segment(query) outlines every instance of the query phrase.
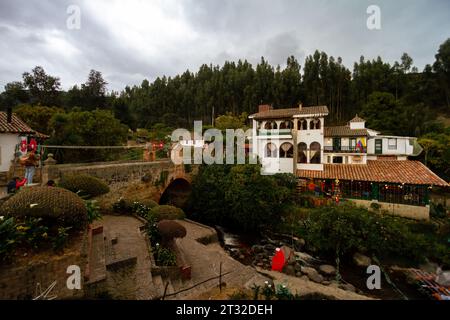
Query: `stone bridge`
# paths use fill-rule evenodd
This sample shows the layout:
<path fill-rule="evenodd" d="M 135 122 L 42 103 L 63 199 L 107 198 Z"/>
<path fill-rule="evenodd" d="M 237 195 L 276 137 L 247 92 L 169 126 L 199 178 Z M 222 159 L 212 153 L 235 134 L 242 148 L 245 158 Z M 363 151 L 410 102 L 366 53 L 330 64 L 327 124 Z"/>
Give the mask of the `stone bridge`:
<path fill-rule="evenodd" d="M 56 164 L 47 161 L 42 169 L 42 184 L 44 184 L 49 180 L 59 181 L 64 175 L 79 174 L 88 174 L 100 178 L 108 184 L 113 192 L 117 190 L 125 188 L 132 183 L 140 182 L 157 192 L 153 191 L 153 198 L 162 204 L 171 203 L 171 200 L 182 194 L 186 194 L 190 189 L 192 178 L 198 170 L 198 166 L 192 165 L 174 165 L 170 159 L 149 162 L 143 161 L 121 162 L 102 162 L 83 164 Z"/>

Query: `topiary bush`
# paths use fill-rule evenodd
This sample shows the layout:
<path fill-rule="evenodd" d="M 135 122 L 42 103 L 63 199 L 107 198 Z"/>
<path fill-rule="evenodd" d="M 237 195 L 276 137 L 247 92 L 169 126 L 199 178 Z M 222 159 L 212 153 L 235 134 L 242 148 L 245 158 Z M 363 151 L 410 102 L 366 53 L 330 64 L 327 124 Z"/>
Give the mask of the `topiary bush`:
<path fill-rule="evenodd" d="M 68 190 L 57 187 L 37 186 L 23 189 L 6 201 L 0 208 L 0 216 L 27 217 L 38 217 L 42 218 L 44 223 L 50 226 L 58 226 L 71 227 L 75 229 L 80 229 L 85 227 L 87 223 L 87 210 L 84 201 L 74 193 Z"/>
<path fill-rule="evenodd" d="M 173 206 L 167 205 L 157 205 L 151 209 L 149 214 L 156 218 L 158 221 L 165 220 L 170 220 L 183 219 L 185 218 L 185 214 L 183 210 L 179 208 Z"/>
<path fill-rule="evenodd" d="M 80 174 L 78 175 L 68 175 L 64 176 L 59 183 L 59 187 L 69 190 L 78 194 L 85 197 L 93 197 L 108 193 L 110 189 L 108 185 L 100 179 L 90 175 L 84 174 Z"/>
<path fill-rule="evenodd" d="M 182 238 L 186 236 L 186 232 L 187 232 L 184 226 L 175 221 L 169 220 L 162 220 L 157 224 L 157 228 L 162 239 L 163 243 L 166 247 L 168 247 L 172 245 L 175 238 Z"/>
<path fill-rule="evenodd" d="M 147 211 L 154 207 L 158 205 L 156 202 L 150 199 L 139 200 L 124 198 L 122 197 L 116 201 L 113 205 L 113 211 L 117 213 L 124 214 L 130 214 L 135 213 L 139 215 L 141 215 L 140 213 L 145 210 L 142 209 L 147 209 Z"/>

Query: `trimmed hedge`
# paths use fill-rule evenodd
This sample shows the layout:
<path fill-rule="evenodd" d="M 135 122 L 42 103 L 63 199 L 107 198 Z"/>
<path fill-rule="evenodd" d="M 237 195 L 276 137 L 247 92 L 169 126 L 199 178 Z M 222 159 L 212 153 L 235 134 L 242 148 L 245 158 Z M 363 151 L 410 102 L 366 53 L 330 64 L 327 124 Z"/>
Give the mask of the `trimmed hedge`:
<path fill-rule="evenodd" d="M 79 194 L 80 196 L 93 197 L 108 193 L 110 189 L 108 185 L 100 179 L 90 175 L 84 174 L 80 174 L 78 175 L 68 175 L 64 176 L 59 183 L 59 186 L 63 188 Z"/>
<path fill-rule="evenodd" d="M 149 214 L 157 219 L 158 221 L 163 220 L 170 220 L 183 219 L 185 218 L 185 214 L 183 210 L 179 208 L 173 206 L 167 205 L 157 205 L 150 210 Z"/>
<path fill-rule="evenodd" d="M 84 201 L 74 193 L 68 190 L 56 187 L 38 186 L 34 187 L 28 187 L 21 190 L 5 202 L 0 208 L 0 215 L 18 217 L 41 217 L 46 222 L 51 224 L 56 223 L 57 226 L 72 227 L 75 229 L 81 229 L 85 227 L 87 223 L 87 210 Z"/>

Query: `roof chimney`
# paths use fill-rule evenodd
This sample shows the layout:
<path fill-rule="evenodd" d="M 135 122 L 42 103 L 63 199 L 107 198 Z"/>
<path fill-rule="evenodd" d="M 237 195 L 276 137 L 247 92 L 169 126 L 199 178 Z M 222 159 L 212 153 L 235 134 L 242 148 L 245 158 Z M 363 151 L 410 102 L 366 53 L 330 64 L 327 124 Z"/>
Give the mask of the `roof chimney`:
<path fill-rule="evenodd" d="M 9 107 L 7 109 L 7 123 L 12 123 L 12 109 L 13 108 Z"/>
<path fill-rule="evenodd" d="M 268 104 L 264 105 L 259 105 L 258 110 L 258 112 L 266 112 L 273 109 L 274 108 L 270 105 L 266 105 Z"/>

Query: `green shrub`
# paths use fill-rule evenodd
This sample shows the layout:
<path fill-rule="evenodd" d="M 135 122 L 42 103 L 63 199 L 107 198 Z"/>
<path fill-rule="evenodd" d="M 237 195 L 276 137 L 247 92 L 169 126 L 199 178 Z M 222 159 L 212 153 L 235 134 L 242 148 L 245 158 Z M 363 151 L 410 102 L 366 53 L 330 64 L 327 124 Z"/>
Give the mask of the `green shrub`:
<path fill-rule="evenodd" d="M 53 249 L 57 252 L 62 252 L 68 240 L 68 235 L 69 237 L 68 231 L 72 228 L 70 227 L 59 227 L 56 236 L 52 239 L 53 243 Z"/>
<path fill-rule="evenodd" d="M 157 265 L 162 266 L 175 266 L 176 264 L 176 256 L 174 252 L 173 252 L 169 249 L 156 245 L 155 249 L 154 250 L 154 254 L 155 260 Z"/>
<path fill-rule="evenodd" d="M 113 204 L 113 211 L 117 213 L 126 214 L 130 214 L 135 213 L 145 218 L 145 214 L 146 215 L 150 209 L 158 205 L 156 202 L 150 199 L 138 200 L 131 199 L 125 198 L 121 198 Z"/>
<path fill-rule="evenodd" d="M 84 201 L 78 196 L 72 192 L 58 187 L 44 187 L 39 186 L 35 187 L 28 187 L 21 190 L 16 194 L 5 202 L 0 208 L 0 216 L 27 217 L 39 217 L 43 219 L 43 223 L 50 227 L 57 226 L 72 227 L 75 229 L 81 229 L 85 227 L 87 222 L 87 210 Z"/>
<path fill-rule="evenodd" d="M 175 221 L 169 220 L 161 220 L 157 225 L 158 230 L 165 244 L 169 244 L 176 238 L 182 238 L 186 236 L 186 231 L 185 227 Z"/>
<path fill-rule="evenodd" d="M 19 241 L 19 232 L 16 228 L 15 220 L 14 217 L 7 218 L 1 217 L 0 220 L 0 261 L 6 261 L 12 256 L 13 252 Z"/>
<path fill-rule="evenodd" d="M 87 212 L 87 217 L 88 223 L 91 223 L 96 220 L 101 219 L 101 216 L 100 209 L 96 201 L 94 200 L 89 200 L 85 201 Z"/>
<path fill-rule="evenodd" d="M 173 206 L 167 205 L 160 205 L 153 207 L 150 211 L 151 215 L 155 217 L 158 221 L 163 220 L 169 220 L 184 219 L 185 217 L 184 211 L 181 209 Z"/>
<path fill-rule="evenodd" d="M 321 251 L 331 253 L 336 253 L 342 256 L 349 255 L 357 251 L 361 251 L 380 256 L 386 256 L 388 255 L 408 258 L 419 261 L 423 260 L 424 255 L 427 251 L 428 243 L 423 235 L 412 233 L 408 227 L 409 220 L 402 218 L 372 213 L 363 208 L 359 208 L 349 205 L 343 206 L 335 206 L 320 208 L 312 211 L 306 224 L 300 231 L 309 244 Z"/>
<path fill-rule="evenodd" d="M 95 197 L 104 194 L 108 193 L 110 190 L 107 184 L 100 179 L 86 174 L 81 174 L 77 175 L 68 175 L 64 176 L 59 183 L 59 186 L 65 189 L 69 190 L 78 194 L 84 197 Z"/>

